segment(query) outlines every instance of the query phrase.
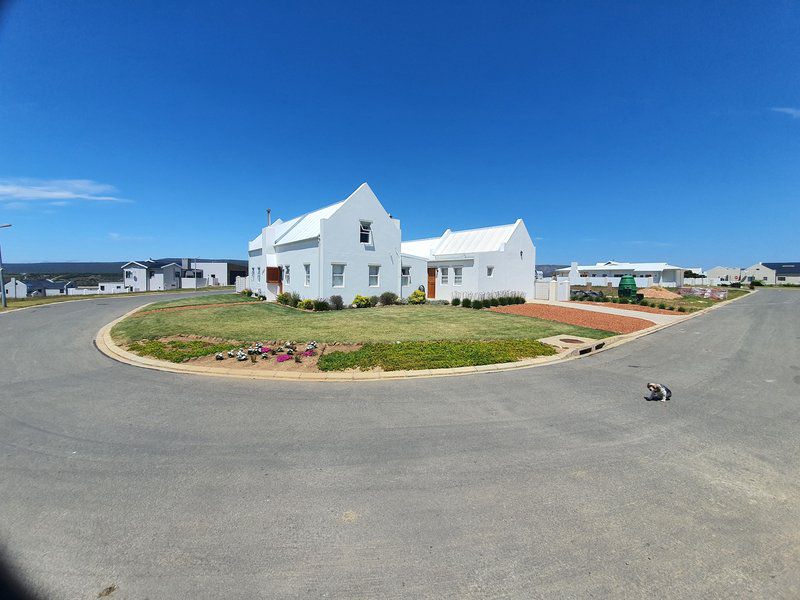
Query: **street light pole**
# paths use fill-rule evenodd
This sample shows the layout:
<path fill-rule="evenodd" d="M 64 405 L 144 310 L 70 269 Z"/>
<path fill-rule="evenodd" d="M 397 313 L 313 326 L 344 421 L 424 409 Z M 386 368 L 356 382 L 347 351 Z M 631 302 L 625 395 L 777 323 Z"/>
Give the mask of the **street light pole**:
<path fill-rule="evenodd" d="M 3 276 L 2 250 L 0 246 L 0 294 L 2 302 L 2 308 L 7 308 L 7 300 L 5 288 L 5 284 Z M 11 227 L 11 224 L 0 224 L 0 228 L 6 228 Z"/>

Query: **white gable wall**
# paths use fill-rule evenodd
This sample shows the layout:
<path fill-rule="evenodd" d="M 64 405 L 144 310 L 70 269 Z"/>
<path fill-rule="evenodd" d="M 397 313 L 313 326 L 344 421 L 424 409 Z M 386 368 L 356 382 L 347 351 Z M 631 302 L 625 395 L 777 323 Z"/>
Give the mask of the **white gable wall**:
<path fill-rule="evenodd" d="M 390 291 L 400 295 L 400 242 L 401 234 L 399 221 L 390 218 L 388 214 L 368 186 L 362 186 L 330 217 L 321 221 L 321 281 L 320 296 L 326 298 L 332 295 L 341 295 L 346 304 L 351 302 L 356 294 L 371 296 Z M 366 245 L 359 242 L 359 228 L 361 219 L 372 223 L 372 245 Z M 332 286 L 332 267 L 334 263 L 345 264 L 345 280 L 343 288 Z M 369 287 L 369 265 L 380 265 L 380 280 L 378 287 Z"/>
<path fill-rule="evenodd" d="M 150 290 L 147 269 L 137 265 L 129 265 L 123 269 L 123 279 L 125 287 L 135 292 L 146 291 Z M 125 275 L 129 272 L 130 276 Z"/>

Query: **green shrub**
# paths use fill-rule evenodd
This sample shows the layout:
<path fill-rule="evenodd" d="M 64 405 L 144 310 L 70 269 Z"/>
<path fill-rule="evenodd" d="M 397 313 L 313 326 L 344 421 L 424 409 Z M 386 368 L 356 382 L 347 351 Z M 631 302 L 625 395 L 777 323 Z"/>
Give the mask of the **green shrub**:
<path fill-rule="evenodd" d="M 313 300 L 313 309 L 316 311 L 326 311 L 330 309 L 329 303 L 323 299 Z"/>
<path fill-rule="evenodd" d="M 289 305 L 290 303 L 290 298 L 291 300 L 290 294 L 289 294 L 285 292 L 280 292 L 276 297 L 276 301 L 280 304 L 285 305 Z"/>
<path fill-rule="evenodd" d="M 452 300 L 452 305 L 455 306 L 459 306 L 461 302 L 460 298 L 456 297 L 455 296 Z"/>
<path fill-rule="evenodd" d="M 293 307 L 297 307 L 301 300 L 301 298 L 299 294 L 295 292 L 290 294 L 289 299 L 289 305 Z"/>
<path fill-rule="evenodd" d="M 620 298 L 616 301 L 620 304 L 629 304 L 629 300 L 626 298 Z"/>
<path fill-rule="evenodd" d="M 314 301 L 310 299 L 306 299 L 298 302 L 297 307 L 301 309 L 308 310 L 313 310 L 314 308 Z"/>
<path fill-rule="evenodd" d="M 666 304 L 663 302 L 662 302 L 658 304 L 658 308 L 661 309 L 666 309 Z"/>
<path fill-rule="evenodd" d="M 425 303 L 426 300 L 425 295 L 421 290 L 414 290 L 408 298 L 408 303 L 417 305 Z"/>
<path fill-rule="evenodd" d="M 344 306 L 343 300 L 342 296 L 338 295 L 332 295 L 329 300 L 331 308 L 334 310 L 342 310 Z"/>
<path fill-rule="evenodd" d="M 675 307 L 671 305 L 667 307 L 668 310 L 673 311 L 675 310 Z"/>
<path fill-rule="evenodd" d="M 380 296 L 380 303 L 385 306 L 392 305 L 396 303 L 398 299 L 398 295 L 389 291 L 385 291 Z"/>
<path fill-rule="evenodd" d="M 686 308 L 682 306 L 680 306 L 677 308 L 678 312 L 686 313 Z"/>
<path fill-rule="evenodd" d="M 492 298 L 490 301 L 491 306 L 499 306 L 499 300 L 496 298 Z"/>
<path fill-rule="evenodd" d="M 472 300 L 468 297 L 463 299 L 462 298 L 461 305 L 466 308 L 470 308 L 472 304 Z"/>
<path fill-rule="evenodd" d="M 252 290 L 245 288 L 239 293 L 242 295 L 248 297 L 252 295 Z"/>
<path fill-rule="evenodd" d="M 763 281 L 754 279 L 751 283 L 751 284 L 753 287 L 757 287 L 764 286 L 764 285 Z"/>
<path fill-rule="evenodd" d="M 483 301 L 481 300 L 473 300 L 472 303 L 472 308 L 475 309 L 479 309 L 483 308 Z"/>
<path fill-rule="evenodd" d="M 361 295 L 356 295 L 354 299 L 351 304 L 358 308 L 366 308 L 371 306 L 370 300 L 368 297 Z"/>
<path fill-rule="evenodd" d="M 504 306 L 508 305 L 508 298 L 506 297 L 501 297 L 499 298 L 498 299 L 499 305 Z"/>
<path fill-rule="evenodd" d="M 369 298 L 371 307 L 375 307 L 379 304 L 380 300 L 378 296 L 374 295 Z"/>

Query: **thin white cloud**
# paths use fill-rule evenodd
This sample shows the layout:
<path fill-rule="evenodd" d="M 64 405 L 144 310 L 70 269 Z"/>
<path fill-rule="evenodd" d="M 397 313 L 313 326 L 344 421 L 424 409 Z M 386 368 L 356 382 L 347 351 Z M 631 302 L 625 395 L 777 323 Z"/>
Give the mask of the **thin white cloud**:
<path fill-rule="evenodd" d="M 774 107 L 770 109 L 775 112 L 784 114 L 788 115 L 794 119 L 800 119 L 800 108 L 786 107 Z"/>
<path fill-rule="evenodd" d="M 639 246 L 669 247 L 673 246 L 676 244 L 654 240 L 628 240 L 621 243 Z"/>
<path fill-rule="evenodd" d="M 108 239 L 115 241 L 146 241 L 154 239 L 149 236 L 137 236 L 127 235 L 121 234 L 117 232 L 109 232 L 108 235 Z"/>
<path fill-rule="evenodd" d="M 131 201 L 118 196 L 116 188 L 110 185 L 82 179 L 66 180 L 47 180 L 19 178 L 0 179 L 0 206 L 6 206 L 10 203 L 30 203 L 44 201 L 48 202 L 52 206 L 65 206 L 68 201 L 77 202 L 102 203 L 122 203 Z"/>

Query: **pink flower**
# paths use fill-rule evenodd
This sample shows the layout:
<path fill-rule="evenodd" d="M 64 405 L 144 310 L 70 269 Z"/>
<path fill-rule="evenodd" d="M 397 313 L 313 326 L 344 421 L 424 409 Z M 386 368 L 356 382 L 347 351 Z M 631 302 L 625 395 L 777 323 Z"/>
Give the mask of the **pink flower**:
<path fill-rule="evenodd" d="M 303 356 L 309 357 L 314 355 L 314 352 L 311 350 L 307 350 L 302 353 Z"/>
<path fill-rule="evenodd" d="M 265 347 L 261 347 L 260 352 L 263 353 L 261 354 L 270 352 L 270 348 Z"/>
<path fill-rule="evenodd" d="M 286 354 L 281 354 L 283 355 L 278 355 L 276 359 L 278 363 L 279 362 L 284 362 L 291 359 L 292 358 L 290 355 Z"/>

